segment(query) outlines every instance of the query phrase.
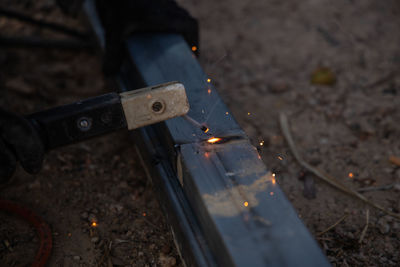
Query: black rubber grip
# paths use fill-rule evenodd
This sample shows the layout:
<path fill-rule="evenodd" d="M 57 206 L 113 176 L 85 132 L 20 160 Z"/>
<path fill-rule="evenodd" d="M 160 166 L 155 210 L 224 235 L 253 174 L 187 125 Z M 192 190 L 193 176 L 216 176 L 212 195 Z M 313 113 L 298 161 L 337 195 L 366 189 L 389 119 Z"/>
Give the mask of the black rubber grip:
<path fill-rule="evenodd" d="M 27 117 L 38 131 L 44 142 L 46 150 L 82 141 L 89 138 L 105 134 L 126 127 L 126 121 L 120 100 L 120 96 L 116 93 L 111 93 L 98 96 L 71 104 L 66 105 L 53 108 L 32 114 Z"/>

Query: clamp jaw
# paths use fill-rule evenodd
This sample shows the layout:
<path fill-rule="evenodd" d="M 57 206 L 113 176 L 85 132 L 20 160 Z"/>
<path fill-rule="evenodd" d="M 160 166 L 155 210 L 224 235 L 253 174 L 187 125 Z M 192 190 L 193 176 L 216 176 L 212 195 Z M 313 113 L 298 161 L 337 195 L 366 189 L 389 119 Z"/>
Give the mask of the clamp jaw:
<path fill-rule="evenodd" d="M 126 128 L 130 130 L 149 125 L 179 116 L 185 115 L 189 110 L 189 105 L 184 87 L 181 83 L 175 82 L 171 82 L 163 84 L 122 93 L 111 93 L 91 98 L 71 104 L 57 107 L 32 114 L 27 117 L 37 130 L 42 138 L 47 150 L 85 140 L 89 138 L 112 132 L 122 128 Z"/>

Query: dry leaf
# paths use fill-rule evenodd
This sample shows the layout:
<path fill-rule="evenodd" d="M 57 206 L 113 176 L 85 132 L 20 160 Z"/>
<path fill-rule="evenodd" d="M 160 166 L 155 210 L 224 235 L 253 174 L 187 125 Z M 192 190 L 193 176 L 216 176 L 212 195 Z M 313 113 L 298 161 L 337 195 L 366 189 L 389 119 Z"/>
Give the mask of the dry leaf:
<path fill-rule="evenodd" d="M 390 155 L 389 160 L 392 164 L 398 165 L 396 166 L 400 166 L 400 158 L 395 156 L 391 156 Z"/>
<path fill-rule="evenodd" d="M 311 82 L 312 84 L 323 85 L 334 85 L 336 82 L 336 77 L 332 70 L 326 67 L 318 67 L 312 74 L 311 78 Z"/>

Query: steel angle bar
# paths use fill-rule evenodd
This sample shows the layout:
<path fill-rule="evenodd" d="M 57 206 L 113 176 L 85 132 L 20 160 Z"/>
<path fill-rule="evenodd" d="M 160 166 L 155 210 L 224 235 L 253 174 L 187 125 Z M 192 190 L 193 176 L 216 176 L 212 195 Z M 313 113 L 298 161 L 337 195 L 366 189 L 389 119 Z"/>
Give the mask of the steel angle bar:
<path fill-rule="evenodd" d="M 182 258 L 188 266 L 329 266 L 328 262 L 315 241 L 299 219 L 293 208 L 276 183 L 274 177 L 261 161 L 257 152 L 230 113 L 182 37 L 174 34 L 141 34 L 130 37 L 126 43 L 127 56 L 117 78 L 122 91 L 172 81 L 180 81 L 185 86 L 191 109 L 188 116 L 199 122 L 206 124 L 210 131 L 206 133 L 183 118 L 177 118 L 152 126 L 143 128 L 134 133 L 138 151 L 146 165 L 147 171 L 156 189 Z M 206 142 L 210 137 L 209 133 L 222 139 L 213 144 Z M 86 4 L 87 14 L 93 17 L 94 11 Z M 93 25 L 97 33 L 102 32 L 98 25 Z M 97 19 L 89 18 L 92 22 Z"/>

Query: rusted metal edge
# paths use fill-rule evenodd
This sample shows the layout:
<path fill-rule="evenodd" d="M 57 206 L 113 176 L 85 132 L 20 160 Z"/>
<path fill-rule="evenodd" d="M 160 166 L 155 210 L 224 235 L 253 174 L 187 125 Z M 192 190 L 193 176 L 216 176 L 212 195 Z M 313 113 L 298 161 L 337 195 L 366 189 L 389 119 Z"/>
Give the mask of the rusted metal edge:
<path fill-rule="evenodd" d="M 212 135 L 225 138 L 223 143 L 210 144 L 204 141 L 211 137 L 182 118 L 176 118 L 135 132 L 135 141 L 144 160 L 175 238 L 180 253 L 187 266 L 329 266 L 328 262 L 315 241 L 302 223 L 270 173 L 260 159 L 258 154 L 234 119 L 181 36 L 172 34 L 142 34 L 131 37 L 126 43 L 127 56 L 118 78 L 121 91 L 128 90 L 175 80 L 182 82 L 186 89 L 191 109 L 189 115 L 197 121 L 207 124 Z M 99 25 L 93 27 L 99 32 Z"/>

